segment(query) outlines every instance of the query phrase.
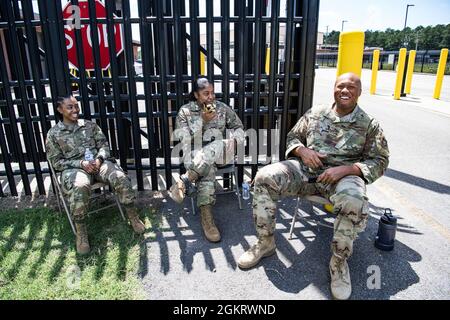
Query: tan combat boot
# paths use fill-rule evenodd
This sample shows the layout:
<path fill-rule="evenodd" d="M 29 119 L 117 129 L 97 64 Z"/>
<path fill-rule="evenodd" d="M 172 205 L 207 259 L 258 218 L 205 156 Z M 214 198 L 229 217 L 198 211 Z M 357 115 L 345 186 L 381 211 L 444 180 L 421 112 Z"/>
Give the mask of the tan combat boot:
<path fill-rule="evenodd" d="M 128 208 L 126 209 L 128 218 L 129 218 L 131 225 L 135 233 L 140 234 L 144 233 L 146 228 L 145 227 L 144 223 L 139 219 L 136 208 L 132 207 L 133 208 Z"/>
<path fill-rule="evenodd" d="M 220 241 L 221 237 L 220 233 L 214 222 L 210 204 L 205 206 L 200 206 L 201 223 L 205 236 L 210 242 L 216 242 Z"/>
<path fill-rule="evenodd" d="M 247 269 L 252 267 L 256 265 L 261 259 L 261 258 L 270 256 L 274 254 L 276 250 L 275 240 L 273 235 L 269 236 L 260 236 L 257 243 L 254 245 L 241 256 L 238 261 L 238 266 L 243 269 Z"/>
<path fill-rule="evenodd" d="M 78 222 L 79 223 L 75 223 L 76 229 L 76 248 L 78 253 L 82 255 L 86 254 L 90 252 L 90 246 L 88 240 L 88 235 L 86 225 L 87 224 Z"/>
<path fill-rule="evenodd" d="M 350 296 L 352 291 L 351 284 L 350 274 L 348 265 L 346 259 L 340 258 L 333 254 L 332 258 L 331 258 L 329 267 L 330 271 L 331 279 L 331 292 L 334 299 L 341 300 L 347 300 Z"/>
<path fill-rule="evenodd" d="M 189 170 L 178 179 L 177 178 L 175 183 L 170 187 L 169 192 L 169 196 L 176 202 L 180 204 L 184 201 L 185 195 L 192 196 L 196 191 L 196 190 L 192 183 L 198 179 L 198 175 L 192 170 Z"/>

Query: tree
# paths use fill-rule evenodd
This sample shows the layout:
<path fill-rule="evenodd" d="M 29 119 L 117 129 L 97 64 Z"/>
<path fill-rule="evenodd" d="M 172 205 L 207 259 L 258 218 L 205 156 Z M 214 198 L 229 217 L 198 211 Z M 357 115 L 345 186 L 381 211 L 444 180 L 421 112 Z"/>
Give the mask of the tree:
<path fill-rule="evenodd" d="M 450 24 L 445 25 L 424 26 L 419 26 L 414 29 L 408 27 L 403 30 L 396 30 L 389 28 L 384 31 L 379 31 L 365 30 L 365 46 L 370 47 L 380 47 L 387 51 L 395 51 L 404 46 L 406 41 L 408 50 L 416 48 L 416 43 L 418 44 L 417 48 L 423 50 L 436 50 L 444 48 L 450 48 Z M 338 44 L 339 40 L 340 32 L 332 30 L 325 38 L 327 44 Z"/>
<path fill-rule="evenodd" d="M 336 44 L 336 46 L 339 42 L 339 38 L 340 32 L 333 30 L 327 35 L 329 36 L 325 36 L 324 41 L 328 44 Z"/>
<path fill-rule="evenodd" d="M 441 40 L 439 44 L 439 47 L 440 49 L 445 48 L 450 48 L 450 24 L 449 24 L 445 26 L 444 25 L 443 31 L 441 35 Z"/>
<path fill-rule="evenodd" d="M 384 31 L 375 31 L 369 30 L 365 31 L 365 46 L 370 47 L 380 47 L 387 51 L 392 50 L 397 50 L 404 47 L 406 41 L 408 49 L 416 49 L 416 43 L 418 43 L 418 49 L 429 50 L 435 50 L 450 47 L 450 24 L 445 25 L 439 24 L 435 26 L 426 26 L 428 27 L 419 26 L 414 29 L 408 27 L 403 30 L 396 30 L 389 28 Z M 333 31 L 329 34 L 337 37 L 334 43 L 339 43 L 339 32 Z"/>

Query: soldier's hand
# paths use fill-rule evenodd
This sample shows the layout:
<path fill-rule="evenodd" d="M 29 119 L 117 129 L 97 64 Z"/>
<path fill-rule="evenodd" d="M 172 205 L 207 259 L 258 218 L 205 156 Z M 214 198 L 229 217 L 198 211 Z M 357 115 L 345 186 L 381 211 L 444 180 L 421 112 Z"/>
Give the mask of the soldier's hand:
<path fill-rule="evenodd" d="M 317 182 L 323 183 L 326 184 L 334 184 L 336 183 L 345 176 L 349 174 L 347 166 L 340 166 L 336 167 L 330 168 L 326 170 L 317 178 Z"/>
<path fill-rule="evenodd" d="M 299 147 L 295 150 L 295 154 L 301 158 L 303 163 L 308 167 L 313 169 L 317 169 L 323 166 L 323 164 L 321 160 L 322 159 L 326 158 L 326 155 L 315 151 L 305 147 Z"/>
<path fill-rule="evenodd" d="M 204 122 L 209 122 L 216 118 L 217 117 L 217 113 L 215 111 L 210 113 L 209 113 L 202 111 L 202 118 Z"/>
<path fill-rule="evenodd" d="M 97 173 L 97 169 L 95 163 L 93 162 L 86 161 L 82 161 L 81 164 L 82 168 L 88 173 L 91 174 L 95 174 Z"/>
<path fill-rule="evenodd" d="M 95 159 L 95 164 L 96 170 L 98 173 L 103 162 L 99 159 Z"/>

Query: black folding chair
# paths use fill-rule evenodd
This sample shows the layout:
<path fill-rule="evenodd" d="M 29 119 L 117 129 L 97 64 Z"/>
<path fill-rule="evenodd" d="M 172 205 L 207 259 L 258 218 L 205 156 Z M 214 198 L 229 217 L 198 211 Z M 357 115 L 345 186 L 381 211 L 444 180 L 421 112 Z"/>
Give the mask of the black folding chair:
<path fill-rule="evenodd" d="M 70 207 L 68 204 L 67 195 L 62 186 L 61 179 L 61 173 L 54 170 L 53 166 L 49 162 L 49 166 L 51 173 L 51 177 L 54 186 L 60 214 L 64 210 L 66 214 L 72 229 L 73 233 L 76 234 L 76 230 L 74 224 L 72 214 L 70 211 Z M 123 209 L 117 197 L 114 192 L 110 191 L 107 184 L 101 182 L 97 182 L 91 185 L 91 195 L 90 202 L 101 197 L 105 197 L 108 195 L 112 195 L 115 201 L 115 203 L 109 205 L 103 206 L 98 209 L 87 212 L 87 215 L 113 207 L 117 206 L 119 210 L 121 216 L 124 221 L 126 221 Z M 95 190 L 100 190 L 100 193 L 96 193 Z"/>

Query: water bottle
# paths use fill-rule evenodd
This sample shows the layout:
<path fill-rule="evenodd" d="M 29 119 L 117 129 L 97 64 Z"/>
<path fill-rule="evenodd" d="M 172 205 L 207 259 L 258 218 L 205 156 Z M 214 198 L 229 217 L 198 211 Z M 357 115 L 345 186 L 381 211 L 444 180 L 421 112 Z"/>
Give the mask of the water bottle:
<path fill-rule="evenodd" d="M 391 251 L 394 247 L 394 243 L 397 224 L 397 218 L 392 215 L 391 209 L 387 208 L 385 211 L 384 215 L 380 218 L 378 232 L 375 241 L 375 247 L 382 250 L 387 251 Z"/>
<path fill-rule="evenodd" d="M 244 181 L 242 185 L 242 196 L 244 200 L 248 200 L 250 197 L 250 187 L 248 183 L 249 182 Z"/>
<path fill-rule="evenodd" d="M 91 152 L 89 148 L 86 148 L 85 151 L 85 160 L 89 162 L 93 161 L 94 160 L 94 156 L 92 152 Z"/>

